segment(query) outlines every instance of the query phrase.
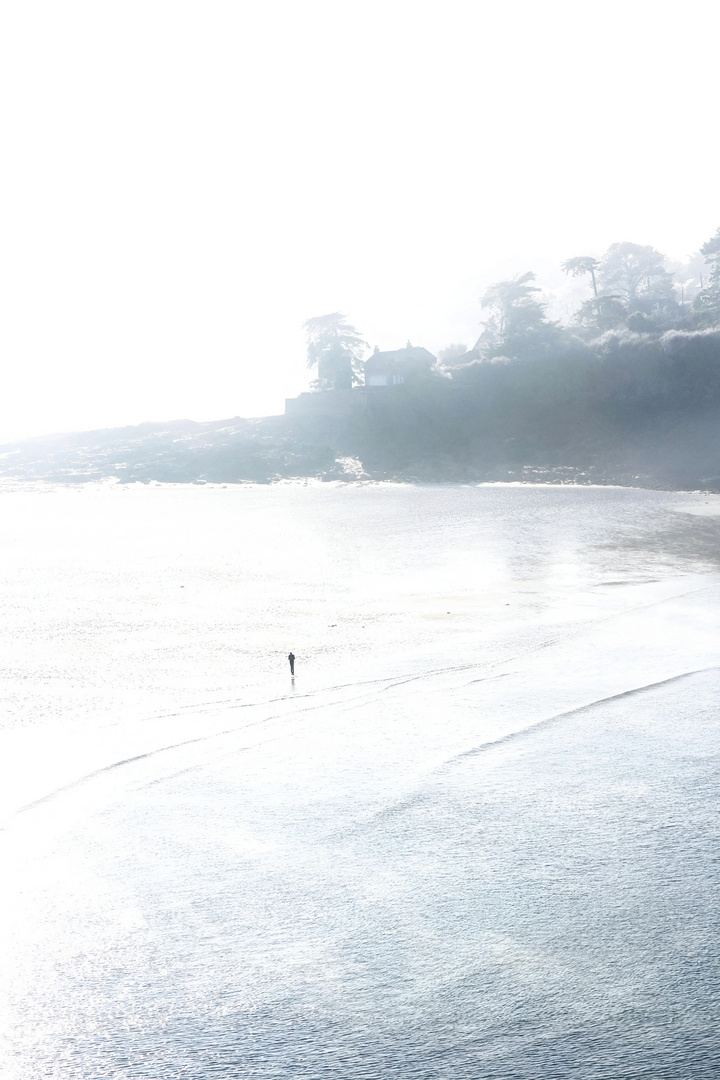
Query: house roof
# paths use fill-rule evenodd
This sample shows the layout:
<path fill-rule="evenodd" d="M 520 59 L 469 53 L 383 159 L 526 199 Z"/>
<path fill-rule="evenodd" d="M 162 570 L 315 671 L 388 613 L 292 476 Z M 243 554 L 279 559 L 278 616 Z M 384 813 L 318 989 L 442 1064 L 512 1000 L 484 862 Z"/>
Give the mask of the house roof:
<path fill-rule="evenodd" d="M 377 349 L 365 362 L 365 369 L 366 373 L 410 372 L 408 371 L 427 369 L 435 363 L 436 357 L 423 347 L 407 346 L 401 349 L 381 352 Z"/>

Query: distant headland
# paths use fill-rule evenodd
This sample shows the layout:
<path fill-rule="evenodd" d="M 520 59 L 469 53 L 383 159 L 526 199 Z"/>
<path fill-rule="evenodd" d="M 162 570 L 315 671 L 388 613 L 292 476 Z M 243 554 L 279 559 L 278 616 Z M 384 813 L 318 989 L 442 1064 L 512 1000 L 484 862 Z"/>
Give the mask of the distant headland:
<path fill-rule="evenodd" d="M 513 481 L 620 485 L 720 491 L 720 228 L 676 280 L 655 248 L 615 243 L 601 259 L 580 255 L 562 264 L 566 274 L 586 280 L 588 295 L 566 324 L 549 319 L 532 272 L 493 285 L 480 300 L 487 318 L 474 345 L 452 344 L 436 356 L 420 345 L 374 351 L 338 311 L 306 321 L 308 366 L 317 373 L 311 391 L 287 400 L 284 416 L 199 423 L 187 420 L 25 440 L 0 447 L 0 479 L 79 482 L 115 479 L 124 482 L 264 483 L 293 478 L 451 482 Z"/>

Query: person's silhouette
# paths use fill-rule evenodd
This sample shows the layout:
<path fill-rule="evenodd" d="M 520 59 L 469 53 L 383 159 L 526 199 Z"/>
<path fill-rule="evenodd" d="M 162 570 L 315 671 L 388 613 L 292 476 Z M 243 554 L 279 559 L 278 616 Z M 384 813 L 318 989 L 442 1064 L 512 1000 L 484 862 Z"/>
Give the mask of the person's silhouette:
<path fill-rule="evenodd" d="M 294 675 L 294 668 L 295 656 L 291 651 L 288 656 L 289 663 L 292 677 Z"/>

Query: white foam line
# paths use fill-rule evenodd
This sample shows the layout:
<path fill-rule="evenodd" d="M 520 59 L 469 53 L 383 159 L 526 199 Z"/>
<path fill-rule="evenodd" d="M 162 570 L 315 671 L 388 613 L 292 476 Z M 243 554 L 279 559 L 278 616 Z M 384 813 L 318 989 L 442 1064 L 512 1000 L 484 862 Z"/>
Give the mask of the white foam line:
<path fill-rule="evenodd" d="M 489 752 L 503 745 L 532 735 L 544 728 L 568 718 L 586 713 L 598 706 L 649 691 L 698 674 L 720 670 L 720 665 L 713 665 L 709 667 L 687 671 L 661 680 L 636 687 L 594 700 L 585 704 L 542 719 L 525 727 L 458 753 L 428 772 L 423 783 L 431 777 L 447 771 L 466 759 Z M 402 799 L 376 812 L 365 826 L 371 825 L 387 816 L 393 816 L 413 807 L 427 797 L 426 793 L 418 791 L 413 795 Z"/>
<path fill-rule="evenodd" d="M 246 724 L 186 740 L 129 757 L 99 768 L 20 807 L 13 813 L 18 814 L 34 808 L 61 794 L 89 781 L 105 773 L 163 753 L 223 736 L 297 714 L 350 703 L 352 697 L 330 702 L 323 702 L 289 713 L 280 713 Z M 512 656 L 493 661 L 450 666 L 395 679 L 380 678 L 319 688 L 302 695 L 301 698 L 313 698 L 320 694 L 368 686 L 384 685 L 383 692 L 411 682 L 469 670 L 490 670 L 556 644 L 560 641 L 560 636 L 546 640 Z M 480 752 L 565 717 L 581 712 L 605 701 L 610 701 L 704 671 L 717 670 L 712 667 L 689 672 L 601 699 L 565 713 L 561 713 L 470 751 L 465 751 L 460 757 Z M 719 587 L 715 583 L 658 600 L 585 622 L 584 627 L 617 618 L 621 618 L 655 606 Z M 227 706 L 228 710 L 256 707 L 287 701 L 298 700 L 292 694 L 261 702 L 237 702 Z M 179 716 L 180 712 L 147 717 L 146 720 L 167 719 Z M 182 710 L 208 708 L 227 702 L 218 702 L 197 706 L 186 706 Z"/>

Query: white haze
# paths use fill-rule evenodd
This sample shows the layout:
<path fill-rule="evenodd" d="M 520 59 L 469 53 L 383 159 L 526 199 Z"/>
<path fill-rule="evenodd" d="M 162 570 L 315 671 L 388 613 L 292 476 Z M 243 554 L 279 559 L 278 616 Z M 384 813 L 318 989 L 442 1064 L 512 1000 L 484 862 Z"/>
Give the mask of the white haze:
<path fill-rule="evenodd" d="M 284 397 L 306 388 L 301 322 L 334 309 L 346 313 L 373 346 L 396 347 L 409 338 L 434 350 L 476 334 L 477 296 L 496 277 L 533 268 L 545 279 L 569 255 L 600 252 L 616 239 L 653 244 L 677 259 L 694 252 L 720 225 L 716 185 L 716 4 L 702 0 L 689 8 L 655 2 L 498 3 L 407 0 L 281 3 L 163 0 L 7 4 L 0 20 L 0 83 L 2 87 L 2 316 L 0 323 L 3 376 L 0 437 L 183 417 L 201 419 L 280 412 Z"/>

